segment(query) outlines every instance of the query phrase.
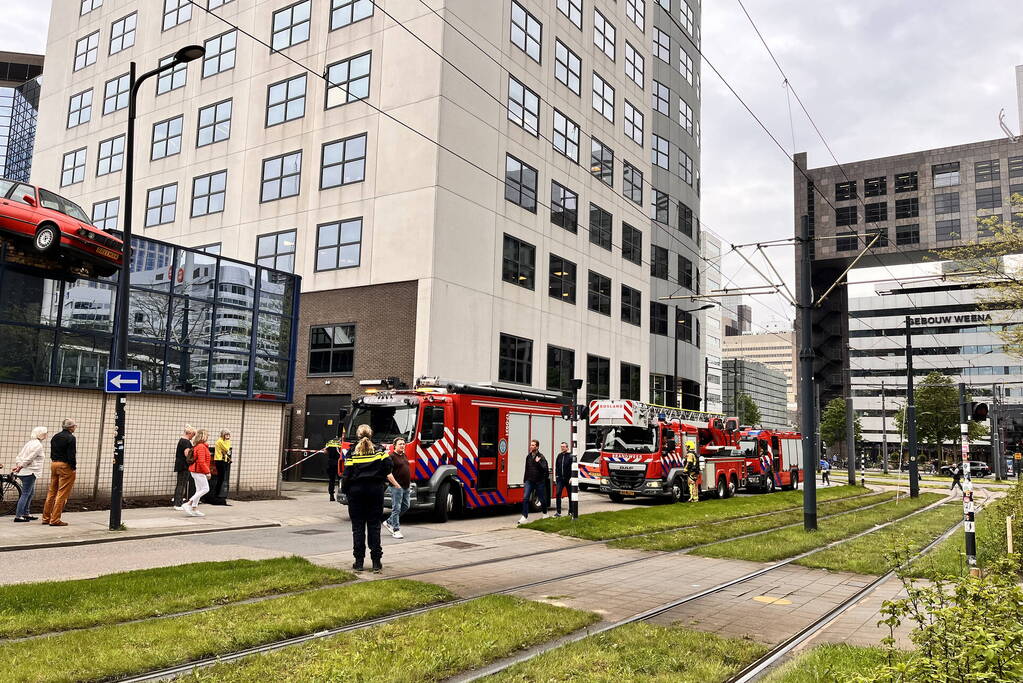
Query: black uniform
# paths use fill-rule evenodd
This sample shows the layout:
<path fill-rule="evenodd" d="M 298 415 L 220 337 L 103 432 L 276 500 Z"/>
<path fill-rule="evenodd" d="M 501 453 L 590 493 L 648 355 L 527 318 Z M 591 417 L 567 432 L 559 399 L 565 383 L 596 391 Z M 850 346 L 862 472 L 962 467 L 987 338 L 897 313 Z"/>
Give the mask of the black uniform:
<path fill-rule="evenodd" d="M 382 550 L 380 540 L 380 530 L 384 504 L 384 489 L 387 481 L 386 476 L 392 472 L 392 463 L 388 454 L 382 451 L 369 454 L 357 454 L 354 445 L 344 458 L 344 468 L 341 479 L 341 490 L 348 498 L 348 507 L 353 533 L 353 552 L 356 568 L 361 568 L 364 561 L 368 535 L 368 543 L 374 568 L 379 568 L 382 556 Z"/>
<path fill-rule="evenodd" d="M 337 439 L 332 439 L 324 446 L 326 457 L 326 474 L 328 478 L 328 486 L 329 500 L 335 501 L 335 492 L 339 477 L 339 465 L 341 449 L 341 442 Z"/>
<path fill-rule="evenodd" d="M 561 495 L 563 490 L 571 494 L 570 484 L 572 476 L 573 453 L 569 452 L 558 454 L 555 461 L 555 492 L 554 494 L 557 514 L 561 515 L 562 503 L 562 499 Z"/>

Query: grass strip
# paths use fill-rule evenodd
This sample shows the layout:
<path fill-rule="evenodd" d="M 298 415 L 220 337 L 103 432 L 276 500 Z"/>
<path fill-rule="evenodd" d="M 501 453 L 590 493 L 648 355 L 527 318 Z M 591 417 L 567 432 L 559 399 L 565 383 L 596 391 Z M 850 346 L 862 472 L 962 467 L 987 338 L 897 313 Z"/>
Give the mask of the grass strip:
<path fill-rule="evenodd" d="M 763 683 L 831 683 L 853 679 L 859 674 L 866 674 L 889 664 L 889 653 L 880 647 L 859 647 L 842 644 L 827 644 L 815 647 L 805 652 L 768 675 Z M 894 656 L 900 656 L 897 651 Z"/>
<path fill-rule="evenodd" d="M 366 681 L 398 683 L 436 681 L 473 669 L 537 644 L 557 638 L 599 620 L 596 614 L 503 595 L 485 597 L 463 604 L 401 619 L 391 623 L 229 663 L 220 664 L 195 672 L 182 680 L 224 683 L 260 681 Z"/>
<path fill-rule="evenodd" d="M 879 531 L 813 554 L 795 563 L 803 566 L 873 575 L 881 575 L 895 568 L 934 540 L 963 516 L 961 506 L 951 504 L 940 506 L 896 523 Z"/>
<path fill-rule="evenodd" d="M 551 651 L 485 679 L 489 683 L 580 681 L 600 683 L 617 683 L 637 680 L 668 683 L 709 683 L 726 680 L 748 663 L 763 655 L 768 650 L 765 646 L 747 639 L 730 638 L 674 626 L 669 627 L 643 623 L 633 623 Z"/>
<path fill-rule="evenodd" d="M 868 510 L 864 510 L 820 521 L 817 532 L 806 532 L 800 527 L 790 527 L 754 537 L 722 542 L 693 550 L 694 554 L 710 557 L 729 558 L 763 562 L 775 561 L 797 555 L 868 530 L 875 526 L 904 516 L 942 499 L 940 494 L 928 493 L 915 498 L 905 498 L 883 504 Z"/>
<path fill-rule="evenodd" d="M 399 611 L 452 599 L 451 592 L 438 586 L 407 580 L 383 580 L 323 589 L 251 603 L 232 605 L 185 616 L 102 627 L 50 636 L 42 640 L 25 640 L 0 644 L 0 660 L 5 661 L 3 680 L 43 683 L 95 681 L 141 673 L 359 621 Z"/>
<path fill-rule="evenodd" d="M 0 637 L 25 636 L 164 615 L 256 597 L 351 581 L 354 577 L 351 573 L 314 565 L 299 556 L 256 561 L 246 560 L 198 563 L 110 574 L 91 579 L 17 584 L 0 587 Z"/>
<path fill-rule="evenodd" d="M 543 519 L 527 524 L 522 527 L 589 540 L 604 540 L 627 535 L 662 531 L 688 526 L 783 510 L 801 506 L 803 491 L 785 491 L 772 494 L 726 499 L 716 499 L 695 503 L 656 505 L 587 514 L 573 520 L 569 517 Z M 823 501 L 854 496 L 869 493 L 868 489 L 856 486 L 840 486 L 818 490 L 818 500 Z"/>
<path fill-rule="evenodd" d="M 803 514 L 801 510 L 788 510 L 761 516 L 735 520 L 718 524 L 708 524 L 688 529 L 683 529 L 646 536 L 628 538 L 610 542 L 609 547 L 648 550 L 670 551 L 723 540 L 801 522 Z M 821 504 L 818 509 L 821 514 L 836 514 L 891 500 L 897 496 L 896 492 L 890 491 L 862 497 L 832 500 Z"/>

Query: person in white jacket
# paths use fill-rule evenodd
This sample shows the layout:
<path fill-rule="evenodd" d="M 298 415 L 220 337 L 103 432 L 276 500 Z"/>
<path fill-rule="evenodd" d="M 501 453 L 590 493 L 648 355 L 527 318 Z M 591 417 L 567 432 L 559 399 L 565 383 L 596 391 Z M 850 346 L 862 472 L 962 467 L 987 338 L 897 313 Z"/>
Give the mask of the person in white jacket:
<path fill-rule="evenodd" d="M 30 522 L 38 518 L 28 515 L 38 477 L 42 474 L 44 454 L 43 442 L 47 437 L 48 431 L 46 427 L 35 427 L 32 432 L 30 440 L 23 446 L 16 459 L 15 465 L 11 470 L 20 478 L 22 490 L 17 506 L 14 522 Z"/>

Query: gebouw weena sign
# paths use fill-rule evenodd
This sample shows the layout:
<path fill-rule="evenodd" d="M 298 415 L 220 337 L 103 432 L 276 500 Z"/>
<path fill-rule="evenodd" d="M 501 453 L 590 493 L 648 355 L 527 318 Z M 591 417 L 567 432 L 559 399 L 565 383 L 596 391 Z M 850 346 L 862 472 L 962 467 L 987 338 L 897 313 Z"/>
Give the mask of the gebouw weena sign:
<path fill-rule="evenodd" d="M 992 322 L 992 317 L 990 313 L 983 313 L 979 314 L 972 314 L 944 315 L 916 317 L 912 319 L 912 324 L 916 326 L 958 323 L 988 323 Z"/>

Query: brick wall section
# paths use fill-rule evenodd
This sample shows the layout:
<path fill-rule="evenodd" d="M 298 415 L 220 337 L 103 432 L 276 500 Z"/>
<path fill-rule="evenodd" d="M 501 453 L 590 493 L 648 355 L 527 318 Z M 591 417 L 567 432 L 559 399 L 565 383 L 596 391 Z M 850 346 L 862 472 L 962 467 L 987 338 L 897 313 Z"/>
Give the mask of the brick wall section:
<path fill-rule="evenodd" d="M 301 295 L 293 410 L 291 414 L 290 448 L 301 448 L 303 444 L 306 395 L 349 394 L 355 397 L 363 393 L 359 380 L 395 376 L 410 384 L 413 380 L 418 281 L 402 282 L 306 293 Z M 355 323 L 356 335 L 353 376 L 308 376 L 310 329 L 316 325 Z"/>

